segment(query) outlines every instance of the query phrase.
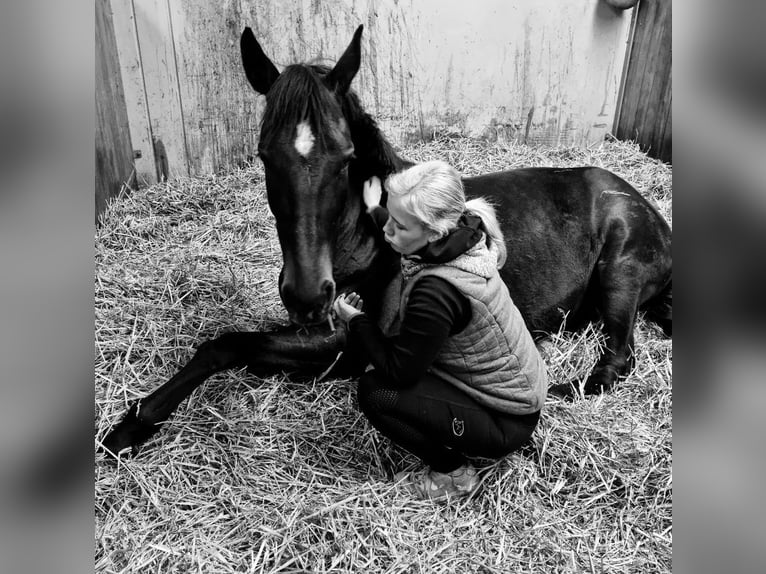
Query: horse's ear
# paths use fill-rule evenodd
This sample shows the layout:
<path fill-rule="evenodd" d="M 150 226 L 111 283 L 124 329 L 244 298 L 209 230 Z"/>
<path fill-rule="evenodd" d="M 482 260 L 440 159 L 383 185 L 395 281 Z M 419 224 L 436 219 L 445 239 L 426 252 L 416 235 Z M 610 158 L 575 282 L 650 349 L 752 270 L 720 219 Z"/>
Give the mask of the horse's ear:
<path fill-rule="evenodd" d="M 265 54 L 255 37 L 250 27 L 246 27 L 241 36 L 240 46 L 243 65 L 247 79 L 255 90 L 261 94 L 266 94 L 269 90 L 279 75 L 279 71 Z"/>
<path fill-rule="evenodd" d="M 348 90 L 352 81 L 359 69 L 361 58 L 361 51 L 360 47 L 362 31 L 364 26 L 360 25 L 355 32 L 351 42 L 333 69 L 327 75 L 325 81 L 329 88 L 334 90 L 340 94 L 345 94 Z"/>

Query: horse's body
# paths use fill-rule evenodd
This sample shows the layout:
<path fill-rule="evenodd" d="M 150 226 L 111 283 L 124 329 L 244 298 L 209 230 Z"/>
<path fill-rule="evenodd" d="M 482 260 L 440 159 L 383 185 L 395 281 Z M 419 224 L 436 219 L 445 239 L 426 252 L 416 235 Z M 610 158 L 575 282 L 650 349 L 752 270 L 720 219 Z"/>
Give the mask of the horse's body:
<path fill-rule="evenodd" d="M 264 163 L 269 204 L 275 217 L 284 263 L 280 279 L 280 294 L 293 324 L 276 332 L 230 333 L 202 344 L 190 362 L 167 383 L 131 407 L 124 419 L 105 439 L 103 445 L 113 453 L 145 441 L 185 398 L 210 375 L 221 370 L 245 365 L 257 375 L 284 372 L 314 376 L 327 369 L 345 344 L 343 329 L 331 333 L 326 320 L 335 293 L 354 290 L 362 294 L 367 312 L 384 323 L 397 312 L 400 259 L 382 239 L 365 212 L 361 191 L 363 182 L 373 176 L 382 178 L 411 164 L 394 152 L 349 87 L 360 65 L 361 25 L 346 51 L 333 69 L 304 65 L 289 66 L 280 74 L 264 53 L 248 27 L 243 33 L 241 47 L 246 76 L 255 89 L 267 97 L 258 151 Z M 519 169 L 463 179 L 468 196 L 483 195 L 495 204 L 508 246 L 508 258 L 500 274 L 535 337 L 559 329 L 563 321 L 570 330 L 598 317 L 602 317 L 606 348 L 585 384 L 586 395 L 608 389 L 631 368 L 634 320 L 641 307 L 669 333 L 671 329 L 671 281 L 670 228 L 655 210 L 630 184 L 601 168 L 585 167 L 570 169 L 540 168 Z M 353 377 L 364 367 L 353 357 L 346 357 L 335 366 L 337 373 Z M 557 387 L 560 393 L 572 392 L 568 383 Z"/>

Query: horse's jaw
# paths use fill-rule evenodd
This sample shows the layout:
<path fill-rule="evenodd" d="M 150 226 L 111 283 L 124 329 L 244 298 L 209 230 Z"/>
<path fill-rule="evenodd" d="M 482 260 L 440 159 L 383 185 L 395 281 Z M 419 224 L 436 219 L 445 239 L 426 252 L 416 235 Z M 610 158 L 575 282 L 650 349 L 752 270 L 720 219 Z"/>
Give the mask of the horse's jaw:
<path fill-rule="evenodd" d="M 367 272 L 379 254 L 379 245 L 374 234 L 373 223 L 369 215 L 363 212 L 350 210 L 343 215 L 344 224 L 338 227 L 333 250 L 333 275 L 336 285 L 343 285 L 356 275 Z"/>
<path fill-rule="evenodd" d="M 288 317 L 290 324 L 294 325 L 298 327 L 303 327 L 307 328 L 314 327 L 327 323 L 329 319 L 329 305 L 326 310 L 325 310 L 314 319 L 312 320 L 307 320 L 303 318 L 297 313 L 288 311 Z"/>

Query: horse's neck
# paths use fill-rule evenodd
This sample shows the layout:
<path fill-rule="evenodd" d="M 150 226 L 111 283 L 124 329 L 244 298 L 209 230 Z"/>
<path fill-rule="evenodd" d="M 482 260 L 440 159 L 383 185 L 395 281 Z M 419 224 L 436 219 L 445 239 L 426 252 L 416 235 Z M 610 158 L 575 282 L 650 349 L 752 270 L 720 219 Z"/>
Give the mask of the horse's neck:
<path fill-rule="evenodd" d="M 360 198 L 361 189 L 357 190 L 356 186 L 350 185 L 349 190 L 349 196 L 335 232 L 334 261 L 334 268 L 333 273 L 337 280 L 342 281 L 346 278 L 362 273 L 373 264 L 378 254 L 379 249 L 378 242 L 372 231 L 372 225 L 364 220 L 369 217 L 363 208 L 363 203 Z"/>
<path fill-rule="evenodd" d="M 390 251 L 390 247 L 383 240 L 381 231 L 376 229 L 371 216 L 367 213 L 362 194 L 364 181 L 373 176 L 383 178 L 393 170 L 392 165 L 379 162 L 376 158 L 364 157 L 357 157 L 349 167 L 349 179 L 348 192 L 335 236 L 334 275 L 340 280 L 366 272 L 386 252 Z"/>
<path fill-rule="evenodd" d="M 401 170 L 412 163 L 400 157 L 380 131 L 371 116 L 358 110 L 349 121 L 350 129 L 355 148 L 355 158 L 349 166 L 349 195 L 346 200 L 342 221 L 336 237 L 335 254 L 336 278 L 350 277 L 365 272 L 382 257 L 391 256 L 391 248 L 383 241 L 381 232 L 375 229 L 370 215 L 368 215 L 362 197 L 363 184 L 368 179 L 375 176 L 383 180 L 389 175 Z"/>

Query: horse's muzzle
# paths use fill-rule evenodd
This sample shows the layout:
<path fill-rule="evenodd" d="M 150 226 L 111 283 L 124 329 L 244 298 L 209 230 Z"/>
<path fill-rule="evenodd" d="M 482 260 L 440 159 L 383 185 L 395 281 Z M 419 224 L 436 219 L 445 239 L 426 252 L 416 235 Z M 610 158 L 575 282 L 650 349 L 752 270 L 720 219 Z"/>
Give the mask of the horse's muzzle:
<path fill-rule="evenodd" d="M 325 322 L 329 312 L 335 296 L 335 282 L 327 278 L 321 284 L 318 292 L 298 289 L 291 283 L 285 282 L 281 285 L 280 294 L 291 323 L 299 325 L 313 325 Z"/>

